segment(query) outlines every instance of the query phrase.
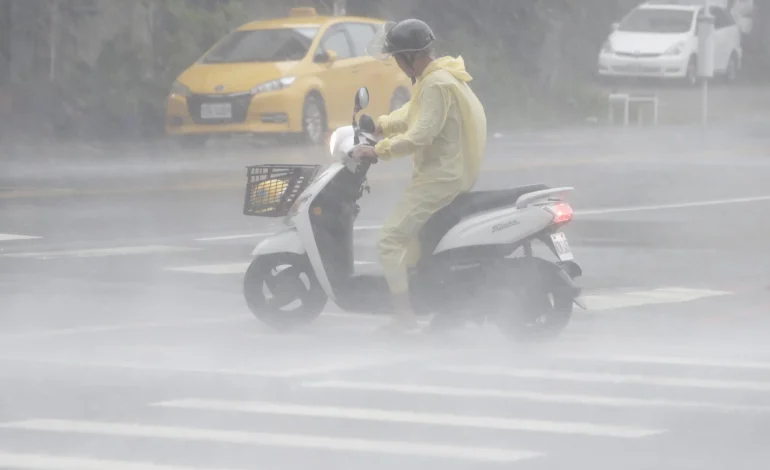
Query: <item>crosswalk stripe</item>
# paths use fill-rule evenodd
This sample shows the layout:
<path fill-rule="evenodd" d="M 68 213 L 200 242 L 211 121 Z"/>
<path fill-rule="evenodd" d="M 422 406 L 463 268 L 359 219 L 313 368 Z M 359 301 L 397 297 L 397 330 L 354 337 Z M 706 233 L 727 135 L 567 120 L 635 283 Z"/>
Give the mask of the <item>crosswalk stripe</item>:
<path fill-rule="evenodd" d="M 640 438 L 663 433 L 665 431 L 630 427 L 576 422 L 536 420 L 525 420 L 489 417 L 404 411 L 394 411 L 370 408 L 361 408 L 301 405 L 282 403 L 251 401 L 231 401 L 188 399 L 163 402 L 155 405 L 164 407 L 213 411 L 225 411 L 249 413 L 342 419 L 460 427 L 470 427 L 514 431 L 524 431 L 622 438 Z"/>
<path fill-rule="evenodd" d="M 552 370 L 520 369 L 483 366 L 465 367 L 450 366 L 446 367 L 436 367 L 431 370 L 442 372 L 473 375 L 502 376 L 517 378 L 554 380 L 584 382 L 624 384 L 637 384 L 667 387 L 703 388 L 712 389 L 754 391 L 770 391 L 770 381 L 736 381 L 671 377 L 617 374 L 597 373 L 586 373 Z"/>
<path fill-rule="evenodd" d="M 211 274 L 215 275 L 236 274 L 244 274 L 247 270 L 251 262 L 247 262 L 244 263 L 217 264 L 179 267 L 165 268 L 166 271 L 186 272 L 200 274 Z M 357 261 L 353 262 L 357 265 L 371 265 L 376 263 L 365 261 Z"/>
<path fill-rule="evenodd" d="M 236 470 L 232 469 L 205 467 L 194 467 L 158 464 L 150 462 L 137 462 L 95 459 L 83 457 L 12 453 L 0 452 L 0 468 L 11 468 L 21 470 Z"/>
<path fill-rule="evenodd" d="M 612 396 L 565 394 L 556 394 L 518 390 L 509 390 L 486 388 L 473 388 L 391 383 L 334 380 L 303 383 L 303 387 L 317 389 L 344 390 L 354 391 L 379 392 L 450 397 L 477 398 L 495 398 L 546 403 L 605 406 L 611 407 L 672 408 L 692 409 L 702 411 L 729 412 L 770 412 L 770 406 L 755 406 L 702 402 L 653 399 L 642 399 Z"/>
<path fill-rule="evenodd" d="M 258 238 L 266 238 L 277 234 L 280 232 L 268 232 L 245 234 L 240 234 L 232 235 L 197 238 L 193 240 L 205 242 L 212 241 L 223 241 L 239 239 Z M 383 227 L 380 225 L 365 225 L 361 226 L 355 226 L 354 231 L 365 231 L 378 230 Z"/>
<path fill-rule="evenodd" d="M 151 254 L 188 252 L 193 251 L 201 251 L 200 248 L 177 246 L 148 245 L 144 246 L 136 246 L 105 248 L 40 252 L 10 253 L 1 256 L 17 258 L 32 258 L 44 260 L 66 258 L 85 258 L 134 255 Z"/>
<path fill-rule="evenodd" d="M 702 298 L 727 295 L 732 294 L 729 292 L 700 289 L 694 289 L 672 287 L 657 289 L 646 291 L 615 293 L 610 295 L 586 295 L 581 298 L 585 303 L 588 311 L 602 311 L 654 304 L 685 302 L 696 300 Z"/>
<path fill-rule="evenodd" d="M 598 356 L 579 354 L 555 354 L 554 356 L 566 359 L 575 360 L 603 361 L 612 362 L 640 364 L 674 365 L 679 366 L 689 366 L 719 368 L 751 369 L 762 370 L 770 370 L 770 363 L 766 362 L 740 361 L 730 361 L 702 358 L 643 356 L 622 355 Z"/>
<path fill-rule="evenodd" d="M 20 235 L 4 233 L 0 233 L 0 241 L 11 241 L 22 240 L 41 239 L 41 237 L 34 236 Z"/>
<path fill-rule="evenodd" d="M 182 365 L 166 365 L 144 362 L 96 361 L 90 360 L 24 357 L 0 356 L 0 361 L 15 363 L 23 363 L 49 365 L 78 368 L 115 369 L 177 373 L 268 378 L 294 378 L 369 369 L 373 367 L 381 367 L 418 361 L 440 360 L 467 354 L 469 349 L 452 349 L 424 353 L 417 357 L 413 354 L 405 353 L 400 354 L 386 351 L 381 354 L 347 357 L 343 359 L 323 361 L 307 367 L 297 368 L 281 368 L 261 370 L 252 368 L 247 365 L 232 369 L 228 368 L 206 367 Z"/>
<path fill-rule="evenodd" d="M 212 442 L 286 448 L 355 452 L 454 459 L 481 462 L 512 462 L 543 456 L 540 453 L 507 449 L 428 444 L 408 442 L 291 434 L 263 433 L 240 431 L 119 423 L 67 420 L 47 420 L 43 419 L 4 423 L 0 423 L 0 429 L 101 435 L 112 436 Z"/>
<path fill-rule="evenodd" d="M 733 293 L 722 291 L 671 287 L 645 291 L 625 292 L 619 292 L 608 294 L 588 294 L 581 297 L 586 304 L 587 309 L 584 313 L 606 313 L 613 310 L 624 308 L 655 304 L 686 302 L 709 297 L 728 295 Z M 250 263 L 227 263 L 221 264 L 174 267 L 165 268 L 166 271 L 216 275 L 244 274 Z M 356 260 L 355 265 L 374 265 L 374 262 Z"/>
<path fill-rule="evenodd" d="M 167 271 L 186 272 L 200 274 L 216 274 L 220 275 L 225 274 L 242 274 L 246 272 L 251 262 L 246 262 L 244 263 L 218 264 L 212 265 L 206 265 L 168 268 L 164 269 Z"/>

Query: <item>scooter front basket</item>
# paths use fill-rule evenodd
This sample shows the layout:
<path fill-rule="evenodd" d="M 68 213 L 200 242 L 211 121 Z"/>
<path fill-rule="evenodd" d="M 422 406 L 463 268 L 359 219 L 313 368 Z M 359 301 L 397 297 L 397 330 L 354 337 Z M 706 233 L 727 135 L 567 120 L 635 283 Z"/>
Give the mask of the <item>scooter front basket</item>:
<path fill-rule="evenodd" d="M 320 165 L 282 164 L 264 164 L 264 165 L 247 166 L 247 185 L 243 213 L 248 216 L 275 217 L 281 217 L 286 216 L 296 200 L 313 180 L 321 167 Z"/>

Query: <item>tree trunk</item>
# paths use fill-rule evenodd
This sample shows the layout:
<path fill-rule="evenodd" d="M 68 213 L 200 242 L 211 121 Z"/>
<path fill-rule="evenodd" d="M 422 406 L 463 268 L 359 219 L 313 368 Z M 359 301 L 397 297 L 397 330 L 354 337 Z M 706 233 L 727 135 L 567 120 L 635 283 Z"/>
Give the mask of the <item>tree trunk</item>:
<path fill-rule="evenodd" d="M 0 87 L 10 79 L 11 47 L 10 43 L 11 39 L 11 4 L 10 0 L 0 0 Z"/>
<path fill-rule="evenodd" d="M 58 44 L 60 20 L 60 6 L 58 0 L 51 0 L 50 6 L 49 41 L 49 48 L 50 52 L 49 63 L 49 81 L 54 82 L 57 76 L 58 50 Z"/>

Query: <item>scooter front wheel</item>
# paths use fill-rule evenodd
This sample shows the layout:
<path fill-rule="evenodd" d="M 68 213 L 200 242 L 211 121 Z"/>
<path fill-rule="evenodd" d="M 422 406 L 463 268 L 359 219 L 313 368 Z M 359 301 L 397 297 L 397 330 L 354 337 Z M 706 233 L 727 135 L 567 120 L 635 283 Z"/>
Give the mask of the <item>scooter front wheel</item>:
<path fill-rule="evenodd" d="M 290 330 L 313 322 L 325 308 L 328 298 L 320 285 L 307 257 L 291 253 L 281 253 L 261 256 L 254 259 L 247 270 L 244 279 L 244 294 L 248 307 L 255 317 L 272 328 L 282 331 Z"/>

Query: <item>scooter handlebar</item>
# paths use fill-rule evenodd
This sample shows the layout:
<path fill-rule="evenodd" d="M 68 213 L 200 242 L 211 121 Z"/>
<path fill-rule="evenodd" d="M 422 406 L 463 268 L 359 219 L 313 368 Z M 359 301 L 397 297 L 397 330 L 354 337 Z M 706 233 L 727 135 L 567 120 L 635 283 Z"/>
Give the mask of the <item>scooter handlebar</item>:
<path fill-rule="evenodd" d="M 365 114 L 360 117 L 359 122 L 359 128 L 364 132 L 371 134 L 376 134 L 376 126 L 374 120 L 368 115 Z"/>

